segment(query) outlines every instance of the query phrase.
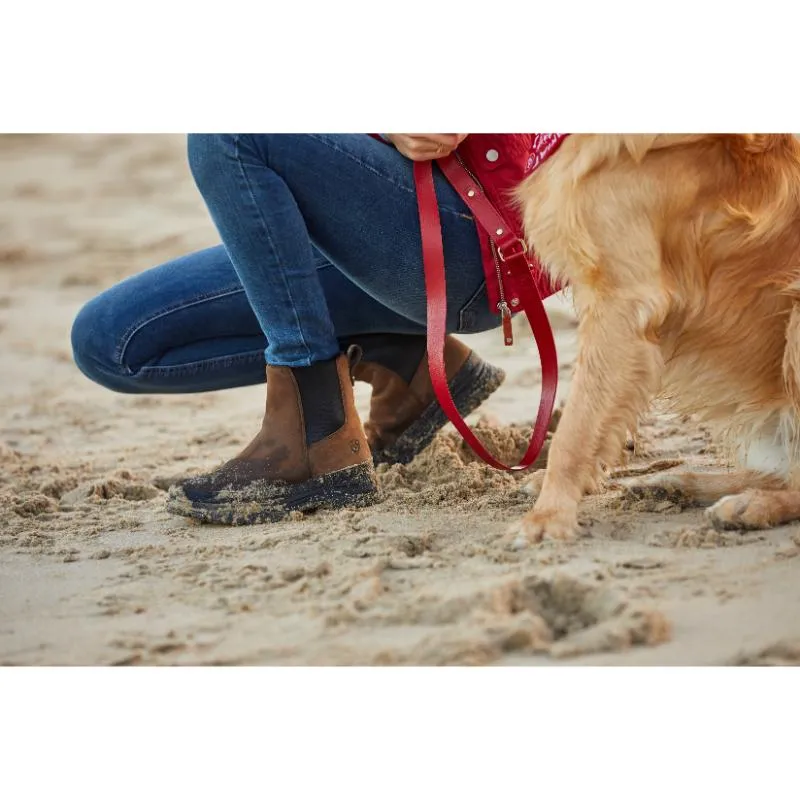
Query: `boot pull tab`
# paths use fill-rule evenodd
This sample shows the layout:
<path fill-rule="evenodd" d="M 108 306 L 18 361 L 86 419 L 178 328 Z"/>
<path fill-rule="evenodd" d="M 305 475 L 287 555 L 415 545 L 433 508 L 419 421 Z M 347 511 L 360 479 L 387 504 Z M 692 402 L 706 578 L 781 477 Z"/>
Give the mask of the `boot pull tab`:
<path fill-rule="evenodd" d="M 354 371 L 363 358 L 363 349 L 358 345 L 354 344 L 347 347 L 346 356 L 348 360 L 351 383 L 355 385 Z"/>

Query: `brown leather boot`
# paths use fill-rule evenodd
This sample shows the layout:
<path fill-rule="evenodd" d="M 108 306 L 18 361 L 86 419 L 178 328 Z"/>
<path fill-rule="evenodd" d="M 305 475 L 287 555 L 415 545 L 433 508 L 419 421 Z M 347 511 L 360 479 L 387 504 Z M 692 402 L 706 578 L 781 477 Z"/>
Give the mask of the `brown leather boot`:
<path fill-rule="evenodd" d="M 376 334 L 352 338 L 363 350 L 362 361 L 354 368 L 354 378 L 372 384 L 370 416 L 364 426 L 375 463 L 408 463 L 432 441 L 435 435 L 448 421 L 435 396 L 429 375 L 425 336 L 407 336 L 392 334 Z M 451 394 L 462 416 L 468 415 L 484 402 L 502 383 L 505 377 L 504 371 L 483 361 L 468 347 L 451 335 L 445 341 L 445 366 Z"/>
<path fill-rule="evenodd" d="M 376 500 L 377 490 L 370 449 L 354 404 L 350 359 L 341 354 L 337 359 L 303 368 L 267 366 L 267 402 L 261 430 L 240 454 L 213 472 L 186 480 L 170 489 L 167 505 L 169 511 L 205 522 L 236 525 L 278 521 L 291 512 L 368 505 Z"/>

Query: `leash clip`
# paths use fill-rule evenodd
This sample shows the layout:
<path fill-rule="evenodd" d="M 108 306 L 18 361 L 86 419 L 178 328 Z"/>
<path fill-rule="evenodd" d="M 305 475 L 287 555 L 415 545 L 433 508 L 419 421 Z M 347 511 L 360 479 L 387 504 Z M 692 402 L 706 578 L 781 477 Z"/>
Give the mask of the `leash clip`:
<path fill-rule="evenodd" d="M 515 250 L 507 254 L 504 253 L 502 248 L 498 245 L 496 245 L 497 254 L 501 262 L 505 262 L 510 259 L 513 258 L 527 255 L 528 251 L 528 246 L 525 240 L 517 238 L 506 247 L 510 248 L 515 245 L 519 245 L 519 250 Z"/>

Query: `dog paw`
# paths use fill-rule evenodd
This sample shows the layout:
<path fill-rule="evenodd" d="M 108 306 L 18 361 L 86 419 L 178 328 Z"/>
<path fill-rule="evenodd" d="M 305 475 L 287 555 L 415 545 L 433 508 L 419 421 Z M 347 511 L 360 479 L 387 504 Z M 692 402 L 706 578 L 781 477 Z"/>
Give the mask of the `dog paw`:
<path fill-rule="evenodd" d="M 510 528 L 507 534 L 507 540 L 511 548 L 515 550 L 522 550 L 533 544 L 539 543 L 546 539 L 565 542 L 572 541 L 577 537 L 577 520 L 574 512 L 565 511 L 558 509 L 551 511 L 533 511 L 527 514 Z"/>
<path fill-rule="evenodd" d="M 623 500 L 631 503 L 643 501 L 662 502 L 667 501 L 679 506 L 684 506 L 688 504 L 689 500 L 684 490 L 683 482 L 679 476 L 673 475 L 655 475 L 645 477 L 616 481 L 615 484 L 623 490 Z"/>
<path fill-rule="evenodd" d="M 770 518 L 768 505 L 763 496 L 756 492 L 745 492 L 737 495 L 729 495 L 722 498 L 705 511 L 706 520 L 717 530 L 753 530 L 771 527 L 773 523 Z"/>

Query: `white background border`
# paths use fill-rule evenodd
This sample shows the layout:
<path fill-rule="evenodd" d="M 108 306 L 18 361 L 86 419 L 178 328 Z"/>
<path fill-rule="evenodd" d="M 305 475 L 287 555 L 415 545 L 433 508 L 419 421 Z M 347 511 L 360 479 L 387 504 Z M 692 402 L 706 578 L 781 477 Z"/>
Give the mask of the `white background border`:
<path fill-rule="evenodd" d="M 161 668 L 8 668 L 0 673 L 2 700 L 0 796 L 15 800 L 30 798 L 226 798 L 369 798 L 373 800 L 544 798 L 722 799 L 791 797 L 797 788 L 797 670 L 788 669 L 573 668 L 507 669 L 433 668 L 216 668 Z"/>
<path fill-rule="evenodd" d="M 417 130 L 609 132 L 776 131 L 798 130 L 797 35 L 790 4 L 769 0 L 748 4 L 674 0 L 666 4 L 629 0 L 597 2 L 553 0 L 548 4 L 485 0 L 458 3 L 408 2 L 292 2 L 288 0 L 201 2 L 138 0 L 130 3 L 93 0 L 29 0 L 4 4 L 0 32 L 0 132 L 168 132 L 233 130 L 276 132 L 319 131 L 339 132 Z"/>

